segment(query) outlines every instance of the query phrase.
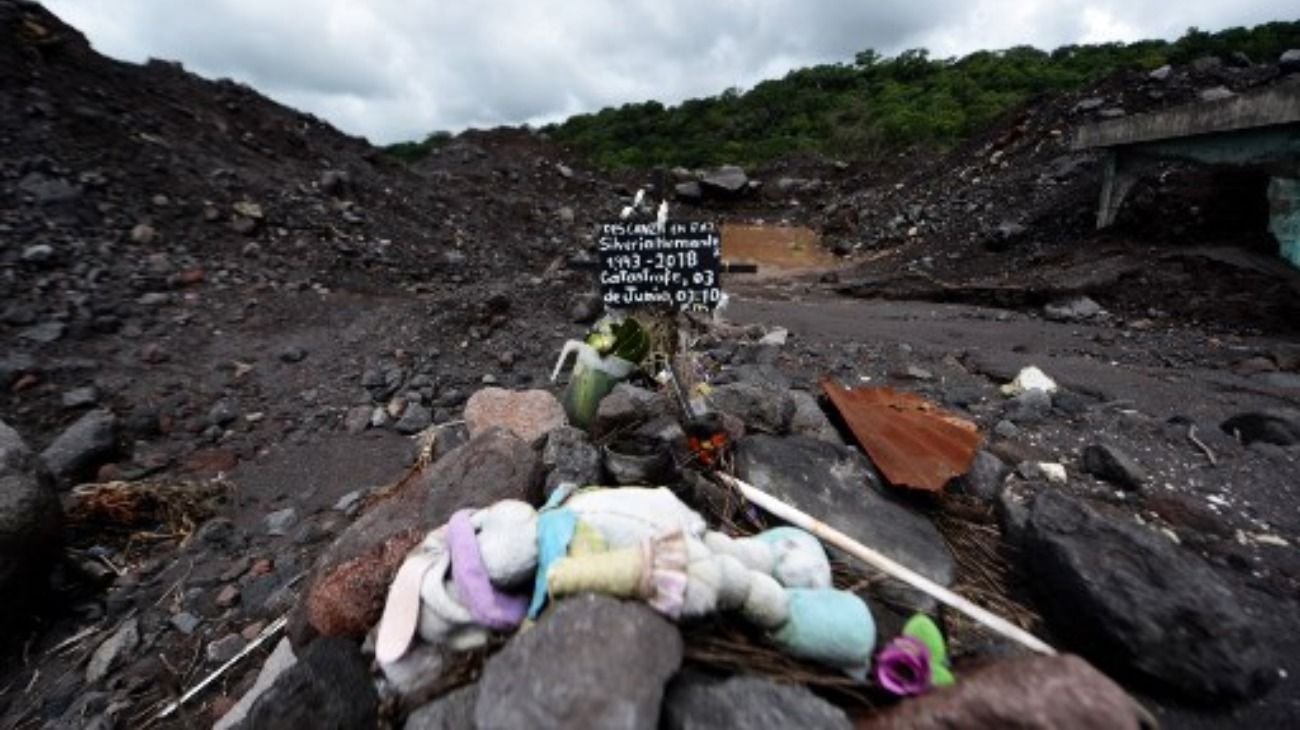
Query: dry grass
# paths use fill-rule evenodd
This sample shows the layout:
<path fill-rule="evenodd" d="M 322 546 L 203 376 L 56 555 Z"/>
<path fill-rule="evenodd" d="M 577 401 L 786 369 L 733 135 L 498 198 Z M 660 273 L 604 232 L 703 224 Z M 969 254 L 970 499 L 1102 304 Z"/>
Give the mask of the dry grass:
<path fill-rule="evenodd" d="M 1030 629 L 1042 619 L 1036 612 L 1013 597 L 1013 574 L 1014 554 L 1005 543 L 988 507 L 978 506 L 955 495 L 948 495 L 945 511 L 932 515 L 936 526 L 945 539 L 956 562 L 957 579 L 953 589 L 968 599 L 1026 629 Z M 949 643 L 954 654 L 960 654 L 964 647 L 974 646 L 992 635 L 988 631 L 958 612 L 951 611 L 946 614 Z"/>
<path fill-rule="evenodd" d="M 66 513 L 66 522 L 75 534 L 101 542 L 122 543 L 137 543 L 173 539 L 184 540 L 204 521 L 215 514 L 218 501 L 230 493 L 232 486 L 224 481 L 196 482 L 165 482 L 151 481 L 131 482 L 116 481 L 81 485 L 72 490 Z"/>

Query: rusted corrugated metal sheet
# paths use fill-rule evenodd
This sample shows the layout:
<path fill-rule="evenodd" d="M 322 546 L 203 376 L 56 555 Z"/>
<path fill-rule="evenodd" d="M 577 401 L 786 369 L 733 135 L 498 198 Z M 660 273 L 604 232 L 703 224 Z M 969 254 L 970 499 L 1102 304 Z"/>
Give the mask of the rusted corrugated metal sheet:
<path fill-rule="evenodd" d="M 830 379 L 822 379 L 821 386 L 858 441 L 887 480 L 892 484 L 939 492 L 947 481 L 968 471 L 982 439 L 975 424 L 942 410 L 939 406 L 919 395 L 883 387 L 847 388 Z"/>

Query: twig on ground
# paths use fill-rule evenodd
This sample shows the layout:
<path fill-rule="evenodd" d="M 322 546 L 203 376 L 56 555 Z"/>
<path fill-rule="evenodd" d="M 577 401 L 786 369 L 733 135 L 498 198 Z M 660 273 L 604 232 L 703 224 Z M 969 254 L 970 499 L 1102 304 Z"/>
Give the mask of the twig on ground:
<path fill-rule="evenodd" d="M 1203 452 L 1212 466 L 1217 466 L 1218 462 L 1217 458 L 1213 451 L 1197 435 L 1197 429 L 1195 424 L 1190 424 L 1187 436 L 1189 440 Z"/>

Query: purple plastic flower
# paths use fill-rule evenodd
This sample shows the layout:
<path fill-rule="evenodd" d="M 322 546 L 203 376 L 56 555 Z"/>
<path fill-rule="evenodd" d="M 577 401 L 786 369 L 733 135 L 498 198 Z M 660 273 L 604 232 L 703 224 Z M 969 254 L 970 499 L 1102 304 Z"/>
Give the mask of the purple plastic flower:
<path fill-rule="evenodd" d="M 930 663 L 930 654 L 928 648 L 919 640 L 910 636 L 899 636 L 886 645 L 877 655 L 873 673 L 876 683 L 888 692 L 900 696 L 913 696 L 923 694 L 931 688 Z"/>

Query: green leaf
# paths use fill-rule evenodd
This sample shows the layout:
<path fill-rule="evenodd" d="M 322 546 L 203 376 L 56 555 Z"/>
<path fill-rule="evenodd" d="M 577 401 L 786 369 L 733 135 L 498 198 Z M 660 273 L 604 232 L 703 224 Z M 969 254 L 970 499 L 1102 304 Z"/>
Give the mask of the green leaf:
<path fill-rule="evenodd" d="M 931 684 L 937 687 L 949 686 L 955 683 L 955 678 L 950 669 L 945 641 L 939 628 L 928 616 L 918 613 L 911 617 L 904 626 L 902 634 L 916 639 L 926 646 L 930 654 Z"/>

